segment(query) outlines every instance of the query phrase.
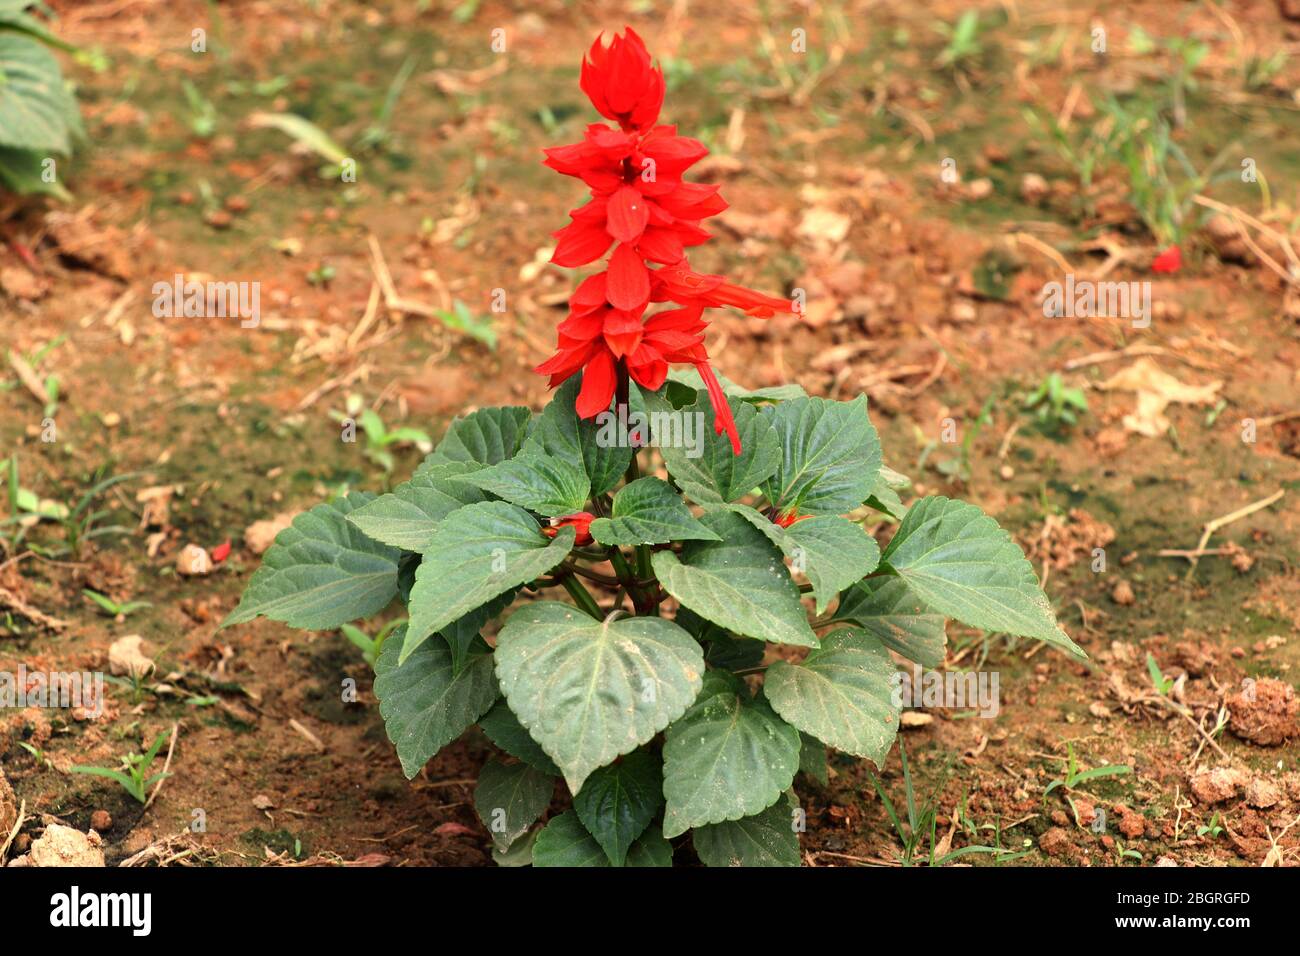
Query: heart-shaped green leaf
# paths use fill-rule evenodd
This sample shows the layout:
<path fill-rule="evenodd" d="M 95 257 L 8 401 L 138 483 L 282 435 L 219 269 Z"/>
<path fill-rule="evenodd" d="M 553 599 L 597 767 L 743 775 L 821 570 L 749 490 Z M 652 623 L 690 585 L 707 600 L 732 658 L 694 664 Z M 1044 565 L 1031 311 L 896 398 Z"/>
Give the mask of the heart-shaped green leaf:
<path fill-rule="evenodd" d="M 480 819 L 488 830 L 496 847 L 504 851 L 516 840 L 545 812 L 553 796 L 555 779 L 523 763 L 507 765 L 495 760 L 490 760 L 481 768 L 474 794 L 474 805 Z"/>
<path fill-rule="evenodd" d="M 816 636 L 810 627 L 797 588 L 785 568 L 781 554 L 767 538 L 743 518 L 733 512 L 721 509 L 707 513 L 699 520 L 722 540 L 714 542 L 687 542 L 680 557 L 668 550 L 657 552 L 652 559 L 653 569 L 664 589 L 688 609 L 731 632 L 761 640 L 803 646 L 816 646 Z"/>
<path fill-rule="evenodd" d="M 403 643 L 403 628 L 398 629 L 385 643 L 375 669 L 374 689 L 389 738 L 395 746 L 405 774 L 410 779 L 444 746 L 456 738 L 490 709 L 499 695 L 491 653 L 477 653 L 459 674 L 453 674 L 451 651 L 442 641 L 428 642 L 420 647 L 402 664 L 397 663 Z"/>
<path fill-rule="evenodd" d="M 799 840 L 793 816 L 795 805 L 793 800 L 782 800 L 758 814 L 735 820 L 702 827 L 693 831 L 692 840 L 697 853 L 707 867 L 798 867 L 801 863 Z"/>
<path fill-rule="evenodd" d="M 528 733 L 509 708 L 508 704 L 503 698 L 480 720 L 480 727 L 494 744 L 512 756 L 549 775 L 560 776 L 562 772 Z"/>
<path fill-rule="evenodd" d="M 661 760 L 655 755 L 644 750 L 637 750 L 612 764 L 593 771 L 574 800 L 574 808 L 585 827 L 604 849 L 613 865 L 622 866 L 632 843 L 642 834 L 663 805 Z"/>
<path fill-rule="evenodd" d="M 664 835 L 670 839 L 692 828 L 753 815 L 776 802 L 792 782 L 799 765 L 801 744 L 799 732 L 779 717 L 763 699 L 751 699 L 742 680 L 726 672 L 710 671 L 696 704 L 667 729 L 664 747 L 664 791 L 666 799 Z"/>
<path fill-rule="evenodd" d="M 518 406 L 480 408 L 466 416 L 454 420 L 443 438 L 416 472 L 448 462 L 465 462 L 493 465 L 514 457 L 523 445 L 531 425 L 532 414 L 529 408 Z"/>
<path fill-rule="evenodd" d="M 812 585 L 818 616 L 841 590 L 858 581 L 874 570 L 880 559 L 879 546 L 861 525 L 837 516 L 823 515 L 807 517 L 784 529 L 747 505 L 733 504 L 728 507 L 747 520 L 779 548 L 791 562 L 791 569 L 806 576 Z"/>
<path fill-rule="evenodd" d="M 795 399 L 764 410 L 763 414 L 772 424 L 781 453 L 777 468 L 764 485 L 764 494 L 781 514 L 796 508 L 800 514 L 821 514 L 842 515 L 856 508 L 873 492 L 882 460 L 880 442 L 867 414 L 866 396 L 861 396 L 850 402 L 837 402 L 819 398 Z"/>
<path fill-rule="evenodd" d="M 937 667 L 944 662 L 946 640 L 945 617 L 927 608 L 902 578 L 886 575 L 857 583 L 843 592 L 834 615 L 835 620 L 856 624 L 905 657 L 929 667 Z"/>
<path fill-rule="evenodd" d="M 657 477 L 643 477 L 627 484 L 614 495 L 610 518 L 599 518 L 591 523 L 590 532 L 597 542 L 607 545 L 629 546 L 687 540 L 718 540 L 718 536 L 695 518 L 680 497 L 668 483 Z"/>
<path fill-rule="evenodd" d="M 538 836 L 533 847 L 533 865 L 539 867 L 607 867 L 611 864 L 604 851 L 594 837 L 586 830 L 575 812 L 570 810 L 552 819 Z M 658 831 L 648 830 L 632 846 L 628 852 L 625 865 L 629 867 L 671 867 L 672 847 Z"/>
<path fill-rule="evenodd" d="M 562 517 L 582 510 L 590 493 L 589 482 L 581 464 L 549 454 L 536 439 L 529 439 L 515 457 L 491 466 L 467 473 L 458 479 L 466 484 L 489 492 L 513 504 L 550 517 Z"/>
<path fill-rule="evenodd" d="M 511 616 L 497 638 L 497 672 L 510 707 L 524 727 L 563 771 L 571 791 L 577 795 L 591 772 L 643 744 L 684 712 L 699 691 L 704 666 L 700 646 L 675 623 L 652 616 L 596 621 L 571 606 L 556 602 L 540 602 L 522 607 Z"/>
<path fill-rule="evenodd" d="M 581 420 L 576 414 L 575 403 L 583 377 L 579 374 L 571 377 L 557 389 L 551 401 L 539 416 L 535 434 L 547 452 L 553 456 L 581 464 L 588 478 L 592 495 L 601 495 L 613 487 L 627 470 L 633 450 L 614 436 L 595 419 Z"/>
<path fill-rule="evenodd" d="M 1087 656 L 1060 628 L 1050 603 L 1038 583 L 1032 566 L 1006 531 L 974 505 L 934 495 L 913 503 L 882 558 L 927 607 L 981 630 L 1034 637 L 1054 645 L 1081 659 Z"/>
<path fill-rule="evenodd" d="M 509 503 L 497 501 L 467 505 L 448 515 L 438 526 L 420 564 L 410 596 L 410 623 L 402 660 L 431 635 L 503 593 L 535 579 L 560 563 L 572 547 L 576 535 L 572 528 L 561 528 L 553 540 L 546 539 L 535 519 L 524 510 Z"/>
<path fill-rule="evenodd" d="M 348 519 L 370 538 L 407 551 L 422 552 L 430 543 L 438 522 L 464 505 L 485 501 L 482 491 L 453 478 L 481 468 L 478 464 L 455 462 L 424 469 L 389 493 L 379 497 L 348 515 Z"/>
<path fill-rule="evenodd" d="M 763 689 L 774 710 L 787 722 L 836 749 L 870 759 L 880 767 L 896 735 L 900 710 L 893 700 L 895 667 L 884 645 L 863 631 L 845 628 L 823 637 L 821 647 L 811 651 L 800 665 L 778 660 L 768 668 Z"/>
<path fill-rule="evenodd" d="M 345 519 L 349 514 L 374 500 L 374 495 L 358 492 L 315 507 L 295 517 L 290 527 L 280 532 L 249 583 L 237 608 L 222 623 L 222 627 L 245 622 L 261 615 L 302 629 L 332 629 L 383 610 L 398 593 L 398 550 L 370 539 Z"/>
<path fill-rule="evenodd" d="M 662 396 L 648 395 L 646 400 L 651 416 L 652 434 L 673 480 L 689 498 L 700 504 L 718 504 L 734 501 L 753 490 L 773 473 L 779 462 L 780 450 L 769 420 L 751 405 L 735 398 L 729 401 L 742 444 L 742 453 L 736 456 L 726 435 L 717 435 L 714 430 L 715 413 L 706 392 L 700 391 L 694 404 L 675 410 Z M 672 429 L 676 437 L 665 437 L 669 429 L 663 424 L 654 428 L 657 415 L 672 416 L 659 421 L 679 424 Z"/>

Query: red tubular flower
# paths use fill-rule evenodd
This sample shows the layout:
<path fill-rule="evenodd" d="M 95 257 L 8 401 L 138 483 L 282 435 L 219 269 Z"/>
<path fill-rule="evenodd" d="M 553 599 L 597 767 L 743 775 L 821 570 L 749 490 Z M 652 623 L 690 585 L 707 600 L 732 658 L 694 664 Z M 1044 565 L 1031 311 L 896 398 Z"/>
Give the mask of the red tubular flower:
<path fill-rule="evenodd" d="M 787 528 L 794 524 L 811 516 L 809 515 L 799 515 L 797 509 L 792 508 L 789 510 L 777 515 L 772 519 L 775 524 L 783 528 Z"/>
<path fill-rule="evenodd" d="M 699 370 L 715 412 L 715 431 L 727 434 L 736 455 L 742 447 L 724 390 L 709 364 L 704 342 L 705 308 L 733 307 L 758 318 L 795 310 L 792 302 L 728 283 L 722 276 L 693 272 L 685 251 L 711 238 L 699 223 L 727 208 L 717 185 L 685 182 L 682 175 L 709 152 L 700 141 L 679 135 L 674 125 L 656 125 L 664 96 L 663 70 L 653 65 L 642 39 L 629 28 L 605 45 L 598 36 L 582 63 L 580 85 L 599 113 L 619 126 L 588 125 L 582 142 L 545 149 L 545 166 L 582 180 L 591 192 L 591 201 L 570 212 L 571 223 L 553 234 L 557 240 L 552 262 L 563 267 L 580 267 L 610 254 L 606 270 L 584 279 L 570 299 L 570 314 L 558 327 L 557 353 L 535 369 L 555 387 L 580 370 L 585 374 L 575 410 L 584 419 L 608 410 L 623 374 L 651 391 L 663 386 L 670 364 L 691 363 Z M 680 308 L 645 316 L 651 303 L 673 302 Z"/>
<path fill-rule="evenodd" d="M 588 512 L 580 512 L 557 519 L 549 526 L 542 528 L 543 535 L 550 538 L 556 537 L 562 527 L 574 527 L 576 534 L 575 545 L 583 545 L 591 543 L 593 539 L 589 531 L 590 525 L 596 516 Z"/>

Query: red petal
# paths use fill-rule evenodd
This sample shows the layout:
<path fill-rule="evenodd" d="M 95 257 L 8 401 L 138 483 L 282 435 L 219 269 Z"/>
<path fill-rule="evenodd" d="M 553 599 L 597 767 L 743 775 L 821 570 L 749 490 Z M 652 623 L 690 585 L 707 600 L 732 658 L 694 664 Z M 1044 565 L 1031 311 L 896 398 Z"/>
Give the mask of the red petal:
<path fill-rule="evenodd" d="M 704 382 L 715 413 L 714 429 L 717 434 L 726 433 L 729 437 L 734 454 L 739 455 L 742 449 L 738 431 L 726 396 L 710 365 L 706 362 L 702 362 L 695 365 Z"/>
<path fill-rule="evenodd" d="M 1173 273 L 1179 271 L 1182 263 L 1181 250 L 1179 246 L 1173 245 L 1162 252 L 1152 261 L 1151 270 L 1158 273 Z"/>
<path fill-rule="evenodd" d="M 231 540 L 229 538 L 221 544 L 213 548 L 210 553 L 211 558 L 213 562 L 218 563 L 223 562 L 229 556 L 232 546 Z"/>
<path fill-rule="evenodd" d="M 575 405 L 575 410 L 581 419 L 592 418 L 600 412 L 608 410 L 614 395 L 616 384 L 616 368 L 614 358 L 608 350 L 603 348 L 598 350 L 586 366 L 581 389 Z"/>
<path fill-rule="evenodd" d="M 643 326 L 639 315 L 611 308 L 604 317 L 603 333 L 606 344 L 615 356 L 621 358 L 627 355 L 637 348 L 642 338 Z"/>
<path fill-rule="evenodd" d="M 558 241 L 551 262 L 564 267 L 574 267 L 586 264 L 600 258 L 608 248 L 611 242 L 609 235 L 602 226 L 584 222 L 575 221 L 554 234 Z"/>
<path fill-rule="evenodd" d="M 638 190 L 630 186 L 622 186 L 609 199 L 606 212 L 607 218 L 606 229 L 613 238 L 622 243 L 634 243 L 642 234 L 646 228 L 650 212 L 650 203 Z"/>
<path fill-rule="evenodd" d="M 606 272 L 601 272 L 592 275 L 583 280 L 568 301 L 573 314 L 584 314 L 602 307 L 606 304 Z"/>
<path fill-rule="evenodd" d="M 685 256 L 685 250 L 676 228 L 648 227 L 637 246 L 637 250 L 643 257 L 668 266 L 678 262 Z"/>
<path fill-rule="evenodd" d="M 649 300 L 650 290 L 649 271 L 633 247 L 626 244 L 619 244 L 610 259 L 607 280 L 607 299 L 613 307 L 629 311 L 640 311 Z"/>

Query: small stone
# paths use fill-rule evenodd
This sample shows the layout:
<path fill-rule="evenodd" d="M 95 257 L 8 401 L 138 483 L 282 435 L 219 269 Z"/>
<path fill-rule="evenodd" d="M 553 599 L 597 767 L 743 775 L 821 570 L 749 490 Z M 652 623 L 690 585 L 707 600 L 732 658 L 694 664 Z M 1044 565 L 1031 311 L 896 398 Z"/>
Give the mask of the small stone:
<path fill-rule="evenodd" d="M 109 651 L 110 672 L 115 675 L 141 678 L 153 672 L 156 666 L 155 662 L 143 652 L 143 638 L 139 635 L 126 635 L 113 642 Z"/>
<path fill-rule="evenodd" d="M 1111 711 L 1105 704 L 1098 701 L 1090 703 L 1088 709 L 1090 714 L 1095 717 L 1101 719 L 1108 719 L 1111 715 Z"/>
<path fill-rule="evenodd" d="M 1111 593 L 1111 600 L 1116 604 L 1122 606 L 1132 606 L 1135 602 L 1135 595 L 1132 587 L 1127 581 L 1120 579 L 1114 586 Z"/>
<path fill-rule="evenodd" d="M 32 843 L 29 855 L 30 864 L 39 867 L 105 867 L 105 860 L 102 848 L 102 838 L 92 829 L 88 834 L 60 824 L 48 825 L 41 837 Z"/>
<path fill-rule="evenodd" d="M 275 805 L 271 798 L 263 794 L 257 794 L 252 801 L 254 807 L 262 811 L 274 809 Z"/>
<path fill-rule="evenodd" d="M 981 200 L 989 197 L 993 192 L 994 187 L 992 181 L 987 178 L 980 178 L 969 182 L 967 189 L 967 194 L 970 199 L 977 200 Z"/>
<path fill-rule="evenodd" d="M 1277 785 L 1263 778 L 1255 778 L 1247 785 L 1245 798 L 1248 805 L 1257 809 L 1267 809 L 1276 805 L 1282 798 L 1281 790 Z"/>
<path fill-rule="evenodd" d="M 1154 865 L 1157 867 L 1178 867 L 1179 865 L 1174 859 L 1166 855 L 1163 855 L 1158 857 Z"/>
<path fill-rule="evenodd" d="M 266 519 L 255 522 L 247 527 L 244 532 L 244 541 L 249 550 L 255 555 L 261 555 L 269 548 L 278 534 L 290 526 L 296 513 L 286 512 L 277 515 L 270 519 Z"/>
<path fill-rule="evenodd" d="M 106 810 L 98 809 L 92 813 L 90 822 L 93 830 L 101 833 L 106 832 L 112 828 L 113 822 L 111 815 Z"/>
<path fill-rule="evenodd" d="M 999 474 L 1002 480 L 1011 480 L 1015 474 L 1015 470 L 1011 465 L 1003 464 L 999 470 Z"/>
<path fill-rule="evenodd" d="M 903 711 L 900 717 L 900 726 L 904 729 L 909 729 L 923 727 L 932 723 L 934 719 L 933 715 L 911 710 Z"/>
<path fill-rule="evenodd" d="M 1120 820 L 1118 826 L 1121 834 L 1127 838 L 1134 839 L 1144 835 L 1146 827 L 1144 818 L 1139 814 L 1126 807 L 1120 807 Z"/>
<path fill-rule="evenodd" d="M 1050 857 L 1058 857 L 1066 855 L 1072 848 L 1069 834 L 1063 827 L 1055 826 L 1046 830 L 1039 839 L 1039 848 Z"/>
<path fill-rule="evenodd" d="M 1036 173 L 1026 173 L 1020 182 L 1020 196 L 1025 203 L 1032 205 L 1038 204 L 1049 192 L 1049 186 L 1046 180 L 1040 175 Z"/>
<path fill-rule="evenodd" d="M 176 565 L 179 574 L 187 576 L 199 576 L 211 573 L 213 566 L 211 559 L 207 551 L 200 546 L 193 544 L 188 544 L 178 553 Z"/>
<path fill-rule="evenodd" d="M 1189 782 L 1192 793 L 1200 803 L 1210 805 L 1232 799 L 1249 781 L 1248 775 L 1234 768 L 1220 767 L 1198 773 L 1192 776 Z"/>
<path fill-rule="evenodd" d="M 1261 746 L 1277 746 L 1300 734 L 1300 724 L 1296 721 L 1300 712 L 1300 700 L 1291 686 L 1274 678 L 1258 678 L 1245 683 L 1241 691 L 1228 698 L 1229 728 L 1239 738 Z"/>

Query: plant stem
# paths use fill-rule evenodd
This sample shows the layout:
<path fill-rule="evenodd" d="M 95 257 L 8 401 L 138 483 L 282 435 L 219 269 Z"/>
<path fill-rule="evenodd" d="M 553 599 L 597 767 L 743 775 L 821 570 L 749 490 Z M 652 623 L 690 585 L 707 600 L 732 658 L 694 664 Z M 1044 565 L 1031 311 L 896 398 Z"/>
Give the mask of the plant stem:
<path fill-rule="evenodd" d="M 597 620 L 603 620 L 604 614 L 594 598 L 574 575 L 568 574 L 563 577 L 562 584 L 580 608 Z"/>

